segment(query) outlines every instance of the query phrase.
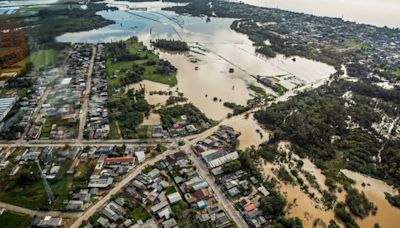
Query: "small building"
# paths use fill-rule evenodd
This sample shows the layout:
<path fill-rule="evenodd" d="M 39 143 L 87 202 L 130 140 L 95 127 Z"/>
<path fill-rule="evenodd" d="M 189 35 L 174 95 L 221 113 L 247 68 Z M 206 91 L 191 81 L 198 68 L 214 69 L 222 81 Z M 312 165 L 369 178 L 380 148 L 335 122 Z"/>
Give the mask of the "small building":
<path fill-rule="evenodd" d="M 178 202 L 182 200 L 182 198 L 180 194 L 178 193 L 180 192 L 177 192 L 167 195 L 168 200 L 170 203 L 171 204 L 177 203 Z"/>

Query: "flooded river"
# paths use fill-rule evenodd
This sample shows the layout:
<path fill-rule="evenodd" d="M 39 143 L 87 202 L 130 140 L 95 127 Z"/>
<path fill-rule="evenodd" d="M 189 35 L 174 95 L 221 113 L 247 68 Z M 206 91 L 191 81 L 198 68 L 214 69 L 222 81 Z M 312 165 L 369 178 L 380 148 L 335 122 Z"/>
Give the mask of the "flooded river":
<path fill-rule="evenodd" d="M 345 20 L 352 21 L 380 26 L 396 27 L 400 27 L 400 1 L 396 0 L 230 0 L 228 1 L 242 2 L 253 5 L 280 9 L 304 13 L 313 14 L 319 16 L 337 17 L 342 18 Z"/>
<path fill-rule="evenodd" d="M 279 56 L 272 59 L 267 59 L 255 54 L 255 49 L 247 36 L 236 32 L 229 28 L 234 19 L 213 18 L 208 23 L 205 18 L 178 15 L 172 12 L 160 10 L 162 4 L 173 4 L 171 3 L 138 3 L 120 2 L 116 3 L 110 0 L 109 3 L 118 7 L 119 11 L 102 11 L 97 13 L 105 18 L 116 21 L 116 23 L 100 29 L 82 32 L 64 34 L 56 39 L 62 42 L 105 42 L 126 39 L 131 36 L 136 36 L 147 45 L 150 45 L 150 41 L 159 38 L 165 38 L 183 40 L 190 44 L 192 51 L 186 55 L 166 53 L 160 52 L 161 57 L 169 60 L 178 70 L 177 76 L 178 80 L 178 90 L 209 117 L 215 120 L 222 120 L 231 111 L 222 105 L 226 101 L 244 105 L 250 97 L 251 91 L 247 88 L 251 84 L 257 84 L 256 80 L 249 75 L 264 75 L 268 76 L 287 75 L 294 76 L 307 83 L 326 78 L 334 72 L 334 68 L 325 64 L 297 57 L 297 61 Z M 229 73 L 230 68 L 234 69 L 234 73 Z M 147 11 L 142 11 L 144 6 Z M 214 96 L 218 101 L 214 102 Z"/>

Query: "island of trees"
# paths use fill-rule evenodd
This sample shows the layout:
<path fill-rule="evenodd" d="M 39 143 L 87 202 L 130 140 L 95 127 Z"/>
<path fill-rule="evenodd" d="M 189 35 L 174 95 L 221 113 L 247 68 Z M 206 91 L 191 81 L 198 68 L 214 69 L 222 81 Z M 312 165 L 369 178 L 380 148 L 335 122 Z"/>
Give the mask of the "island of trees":
<path fill-rule="evenodd" d="M 176 51 L 180 52 L 189 51 L 190 49 L 187 43 L 183 41 L 173 40 L 161 39 L 157 39 L 157 40 L 152 42 L 152 44 L 154 47 L 170 51 Z"/>

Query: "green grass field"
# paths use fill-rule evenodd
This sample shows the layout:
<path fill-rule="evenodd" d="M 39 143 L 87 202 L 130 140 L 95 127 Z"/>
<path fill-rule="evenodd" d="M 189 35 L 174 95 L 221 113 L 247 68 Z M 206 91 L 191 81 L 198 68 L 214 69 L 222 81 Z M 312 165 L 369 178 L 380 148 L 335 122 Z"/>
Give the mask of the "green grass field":
<path fill-rule="evenodd" d="M 356 41 L 351 40 L 347 40 L 345 41 L 346 45 L 349 45 L 347 46 L 357 48 L 360 49 L 364 49 L 368 47 Z"/>
<path fill-rule="evenodd" d="M 115 121 L 111 121 L 110 124 L 110 133 L 109 135 L 110 139 L 120 139 L 121 136 L 119 134 L 116 122 Z"/>
<path fill-rule="evenodd" d="M 121 79 L 126 75 L 125 70 L 130 70 L 134 64 L 143 65 L 145 69 L 143 76 L 143 80 L 149 80 L 151 81 L 169 85 L 169 86 L 173 86 L 177 84 L 176 74 L 174 73 L 167 75 L 162 75 L 155 73 L 156 67 L 154 66 L 148 66 L 144 64 L 149 60 L 159 60 L 159 56 L 150 51 L 141 43 L 136 42 L 132 40 L 126 41 L 127 47 L 130 53 L 135 54 L 139 54 L 142 58 L 146 58 L 145 60 L 127 61 L 122 61 L 114 62 L 107 58 L 106 66 L 108 77 L 108 84 L 110 88 L 110 92 L 114 88 L 120 88 L 122 84 Z M 114 78 L 110 77 L 113 75 L 117 76 Z"/>
<path fill-rule="evenodd" d="M 31 53 L 28 58 L 30 62 L 32 62 L 33 65 L 35 70 L 38 70 L 42 68 L 43 67 L 53 64 L 56 57 L 59 53 L 59 51 L 51 49 L 46 49 L 48 50 L 41 50 Z"/>
<path fill-rule="evenodd" d="M 8 184 L 1 186 L 0 189 L 0 201 L 2 201 L 19 206 L 21 206 L 32 209 L 44 208 L 48 207 L 52 209 L 61 209 L 63 205 L 63 201 L 69 197 L 69 191 L 71 191 L 73 187 L 77 185 L 84 181 L 78 181 L 73 179 L 73 176 L 68 176 L 66 173 L 72 161 L 67 159 L 61 166 L 59 173 L 55 180 L 49 182 L 51 188 L 56 198 L 55 202 L 49 207 L 44 187 L 41 179 L 37 177 L 36 180 L 29 182 L 25 184 L 19 184 L 12 180 L 4 180 L 8 177 L 5 176 L 4 175 L 0 181 Z M 33 162 L 29 165 L 28 172 L 38 173 L 38 169 L 35 163 Z"/>
<path fill-rule="evenodd" d="M 0 216 L 0 228 L 24 228 L 29 226 L 31 221 L 31 219 L 29 216 L 14 214 L 9 212 L 5 212 L 4 214 Z"/>

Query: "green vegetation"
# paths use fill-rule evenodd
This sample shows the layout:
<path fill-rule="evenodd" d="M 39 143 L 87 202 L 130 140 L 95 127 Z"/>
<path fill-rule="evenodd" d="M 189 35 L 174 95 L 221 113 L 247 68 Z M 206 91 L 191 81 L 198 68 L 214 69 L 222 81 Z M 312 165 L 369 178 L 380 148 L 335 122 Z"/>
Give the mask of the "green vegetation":
<path fill-rule="evenodd" d="M 368 47 L 356 41 L 351 40 L 347 40 L 346 39 L 345 44 L 351 47 L 353 47 L 359 49 L 364 49 Z"/>
<path fill-rule="evenodd" d="M 328 85 L 322 86 L 315 90 L 307 91 L 282 103 L 274 104 L 266 109 L 256 112 L 254 117 L 262 124 L 273 131 L 273 139 L 268 143 L 273 144 L 281 140 L 290 140 L 295 153 L 301 156 L 308 157 L 320 168 L 327 177 L 327 182 L 331 190 L 335 189 L 335 181 L 347 186 L 352 183 L 339 170 L 346 168 L 382 179 L 400 186 L 400 173 L 396 172 L 400 164 L 398 160 L 400 144 L 400 140 L 389 140 L 377 134 L 371 124 L 380 122 L 381 116 L 374 108 L 372 97 L 382 101 L 380 109 L 393 118 L 398 115 L 398 109 L 400 90 L 388 90 L 363 82 L 356 82 L 336 81 Z M 347 101 L 342 95 L 348 91 L 352 91 L 352 105 L 345 106 Z M 377 162 L 372 158 L 377 156 L 382 145 L 386 145 L 381 153 L 382 162 Z M 358 124 L 360 128 L 348 128 L 348 122 L 350 118 L 352 123 Z M 331 142 L 333 137 L 338 139 Z"/>
<path fill-rule="evenodd" d="M 132 211 L 131 210 L 130 216 L 131 214 L 130 218 L 131 218 L 133 223 L 135 223 L 140 220 L 145 221 L 150 218 L 151 218 L 151 216 L 144 207 L 139 204 L 136 204 Z"/>
<path fill-rule="evenodd" d="M 277 177 L 285 183 L 289 183 L 292 184 L 294 183 L 294 179 L 293 178 L 284 166 L 280 166 L 277 171 Z"/>
<path fill-rule="evenodd" d="M 95 14 L 99 11 L 109 9 L 114 9 L 116 8 L 106 6 L 106 4 L 94 2 L 87 3 L 87 9 L 81 9 L 79 2 L 67 2 L 61 3 L 51 4 L 47 6 L 42 6 L 19 9 L 16 17 L 10 17 L 5 19 L 5 23 L 22 23 L 26 29 L 27 34 L 29 34 L 30 42 L 35 45 L 35 49 L 39 50 L 42 49 L 53 48 L 58 50 L 66 46 L 65 45 L 55 42 L 55 37 L 68 32 L 78 32 L 103 27 L 112 23 L 113 21 L 105 19 L 99 15 Z"/>
<path fill-rule="evenodd" d="M 188 208 L 188 204 L 185 202 L 181 200 L 182 201 L 180 201 L 176 203 L 171 206 L 172 214 L 173 212 L 174 217 L 181 214 Z"/>
<path fill-rule="evenodd" d="M 0 228 L 5 228 L 16 227 L 14 228 L 21 227 L 27 227 L 29 226 L 31 221 L 31 217 L 23 215 L 20 215 L 8 212 L 6 212 L 1 215 L 0 216 Z"/>
<path fill-rule="evenodd" d="M 31 53 L 28 58 L 29 58 L 29 61 L 32 62 L 33 65 L 35 70 L 39 70 L 44 67 L 53 64 L 56 57 L 59 53 L 59 51 L 51 49 L 46 49 L 48 50 L 41 50 Z"/>
<path fill-rule="evenodd" d="M 75 186 L 82 186 L 82 184 L 86 184 L 86 181 L 82 179 L 75 179 L 71 176 L 67 176 L 66 173 L 72 161 L 68 160 L 61 164 L 60 163 L 61 168 L 57 176 L 54 180 L 50 180 L 49 183 L 56 198 L 54 203 L 50 206 L 48 203 L 44 187 L 40 177 L 39 171 L 35 162 L 31 162 L 26 166 L 21 168 L 17 175 L 14 177 L 8 175 L 11 170 L 7 169 L 1 172 L 0 179 L 2 183 L 8 183 L 0 186 L 0 200 L 8 203 L 32 209 L 62 209 L 63 205 L 63 201 L 69 198 L 69 192 L 75 190 Z"/>
<path fill-rule="evenodd" d="M 395 78 L 396 77 L 400 77 L 400 70 L 396 71 L 394 73 Z"/>
<path fill-rule="evenodd" d="M 107 44 L 107 55 L 106 68 L 108 77 L 109 91 L 110 95 L 119 91 L 129 84 L 136 83 L 142 80 L 148 80 L 172 86 L 176 85 L 177 81 L 176 76 L 176 68 L 167 61 L 161 59 L 156 55 L 150 51 L 141 43 L 140 44 L 135 36 L 125 41 L 116 42 Z"/>
<path fill-rule="evenodd" d="M 238 115 L 247 111 L 251 108 L 250 107 L 236 104 L 237 103 L 229 102 L 224 102 L 223 104 L 224 106 L 229 108 L 233 110 L 232 116 L 233 115 Z"/>
<path fill-rule="evenodd" d="M 251 84 L 249 85 L 249 89 L 253 91 L 254 92 L 256 97 L 267 98 L 268 95 L 266 93 L 264 89 L 255 85 Z"/>
<path fill-rule="evenodd" d="M 174 123 L 181 120 L 181 116 L 184 115 L 186 116 L 188 122 L 193 124 L 199 129 L 201 129 L 200 121 L 211 122 L 199 109 L 189 102 L 188 104 L 178 105 L 176 105 L 172 107 L 164 108 L 159 111 L 161 119 L 162 124 L 165 129 L 171 128 L 172 127 Z"/>
<path fill-rule="evenodd" d="M 165 193 L 167 195 L 177 192 L 176 188 L 174 187 L 176 186 L 170 186 L 166 188 Z"/>
<path fill-rule="evenodd" d="M 167 99 L 166 104 L 167 105 L 174 105 L 172 104 L 187 102 L 188 99 L 182 96 L 171 96 Z"/>
<path fill-rule="evenodd" d="M 239 160 L 235 160 L 231 161 L 227 163 L 226 163 L 222 166 L 223 172 L 229 173 L 234 172 L 235 172 L 241 169 L 241 164 Z"/>
<path fill-rule="evenodd" d="M 261 197 L 260 204 L 260 208 L 264 213 L 272 215 L 279 216 L 283 214 L 287 202 L 286 201 L 286 200 L 282 195 L 275 191 L 271 191 L 269 195 L 262 198 Z"/>
<path fill-rule="evenodd" d="M 142 135 L 142 131 L 138 131 L 137 127 L 143 122 L 144 115 L 148 115 L 150 110 L 150 106 L 144 98 L 144 89 L 137 91 L 133 91 L 131 90 L 127 92 L 129 93 L 119 96 L 110 97 L 108 105 L 110 111 L 111 109 L 110 117 L 111 121 L 117 121 L 121 131 L 123 138 L 135 138 L 136 135 Z"/>
<path fill-rule="evenodd" d="M 352 188 L 347 190 L 347 195 L 345 200 L 346 204 L 349 208 L 352 213 L 360 218 L 364 218 L 368 216 L 371 213 L 376 215 L 377 207 L 367 199 L 364 193 L 360 193 L 357 189 Z"/>
<path fill-rule="evenodd" d="M 109 135 L 110 139 L 120 139 L 121 136 L 120 135 L 118 129 L 117 123 L 116 121 L 112 121 L 111 123 L 110 121 L 110 133 Z"/>
<path fill-rule="evenodd" d="M 339 219 L 344 223 L 346 228 L 357 228 L 359 227 L 352 217 L 350 213 L 346 210 L 346 206 L 343 202 L 339 202 L 335 207 L 334 212 L 335 210 L 335 216 Z"/>
<path fill-rule="evenodd" d="M 152 42 L 152 44 L 153 46 L 158 48 L 163 49 L 170 51 L 179 51 L 177 52 L 189 51 L 190 49 L 186 42 L 182 41 L 174 40 L 161 39 L 157 39 L 157 40 Z"/>
<path fill-rule="evenodd" d="M 393 206 L 399 208 L 400 208 L 400 194 L 394 195 L 394 196 L 387 192 L 385 192 L 385 197 L 388 202 Z"/>
<path fill-rule="evenodd" d="M 263 46 L 255 50 L 258 52 L 266 56 L 267 57 L 273 58 L 276 57 L 276 53 L 270 48 L 272 47 L 267 46 Z"/>

